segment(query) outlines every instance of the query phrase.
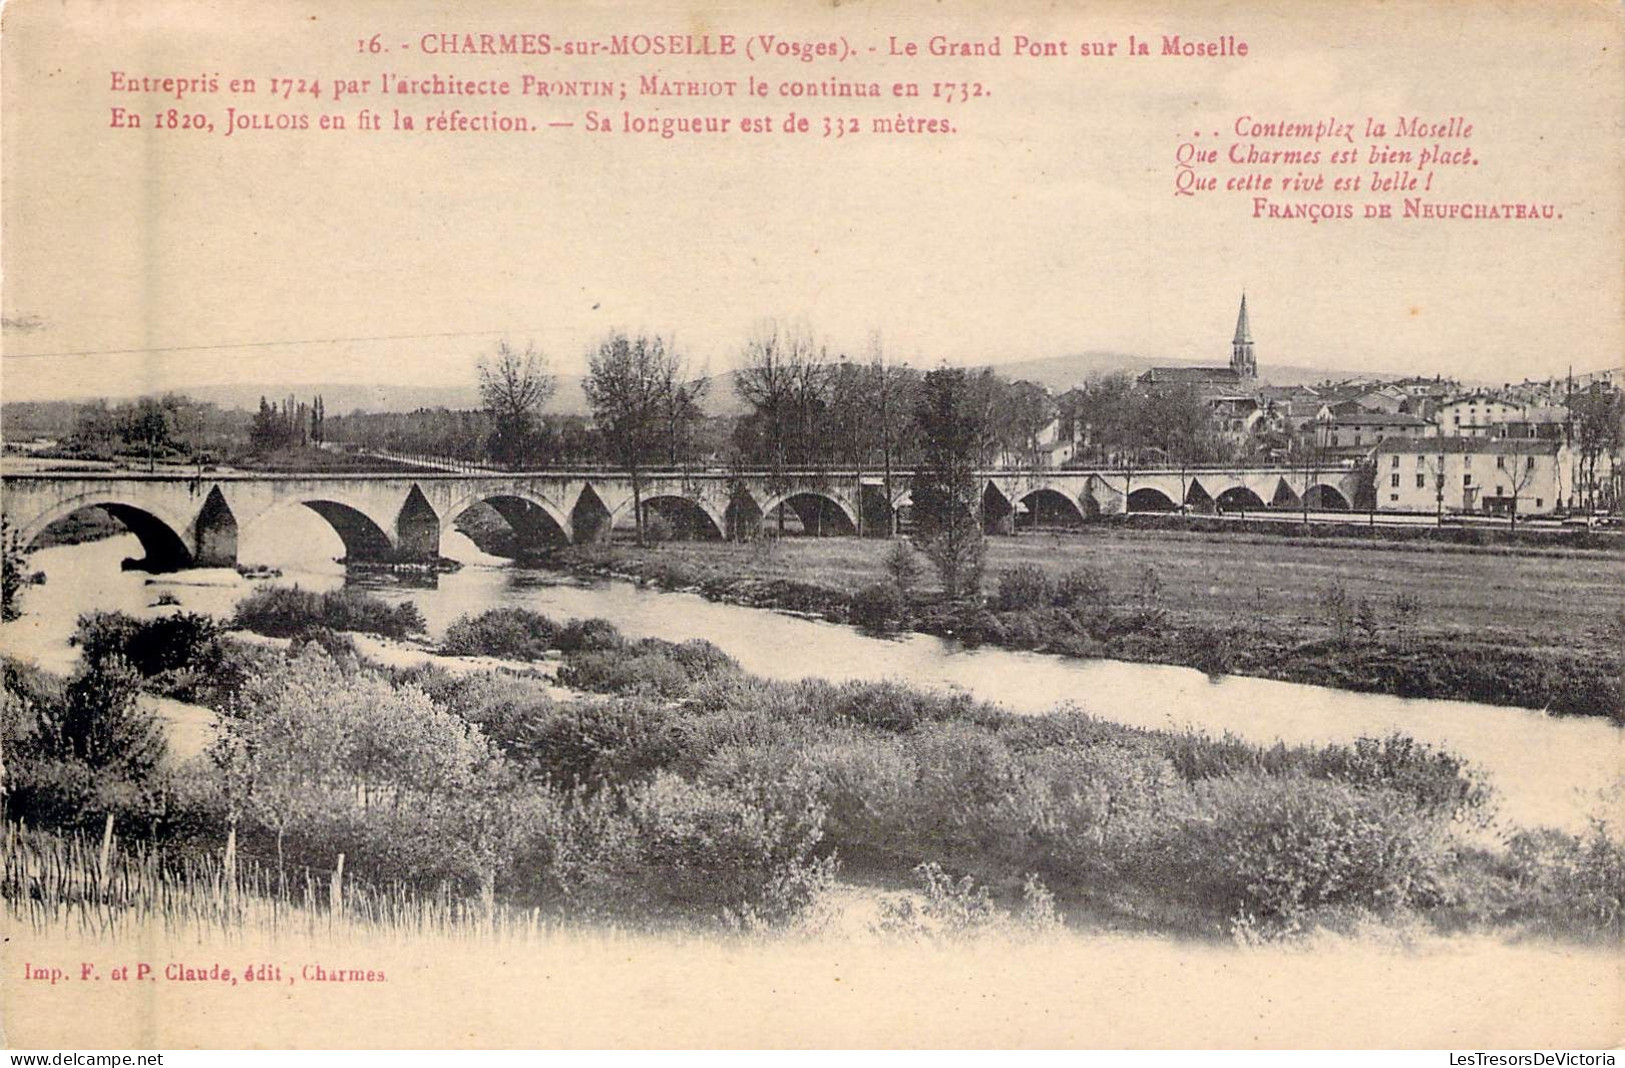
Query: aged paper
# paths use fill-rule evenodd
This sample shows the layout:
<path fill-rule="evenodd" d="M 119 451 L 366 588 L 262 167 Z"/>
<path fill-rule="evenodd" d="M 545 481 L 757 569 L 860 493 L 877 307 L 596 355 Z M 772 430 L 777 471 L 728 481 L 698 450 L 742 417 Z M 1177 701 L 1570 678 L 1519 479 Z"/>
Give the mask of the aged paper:
<path fill-rule="evenodd" d="M 21 555 L 20 618 L 5 622 L 7 829 L 0 1023 L 11 1048 L 773 1046 L 1611 1048 L 1621 1040 L 1619 594 L 1617 389 L 1625 335 L 1625 37 L 1617 4 L 1322 0 L 1300 3 L 289 3 L 12 0 L 0 14 L 6 519 Z M 930 512 L 957 484 L 925 474 L 961 436 L 980 418 L 962 461 L 976 521 Z M 333 594 L 297 626 L 267 590 Z M 501 606 L 506 645 L 465 620 Z"/>

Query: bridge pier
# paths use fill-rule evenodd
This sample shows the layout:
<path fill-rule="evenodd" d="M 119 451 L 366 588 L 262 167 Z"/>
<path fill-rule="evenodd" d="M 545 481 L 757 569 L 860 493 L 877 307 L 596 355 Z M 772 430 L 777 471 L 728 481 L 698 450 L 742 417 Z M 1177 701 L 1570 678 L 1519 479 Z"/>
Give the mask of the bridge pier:
<path fill-rule="evenodd" d="M 238 523 L 219 488 L 215 485 L 208 495 L 194 525 L 194 543 L 193 566 L 234 568 L 238 562 Z"/>

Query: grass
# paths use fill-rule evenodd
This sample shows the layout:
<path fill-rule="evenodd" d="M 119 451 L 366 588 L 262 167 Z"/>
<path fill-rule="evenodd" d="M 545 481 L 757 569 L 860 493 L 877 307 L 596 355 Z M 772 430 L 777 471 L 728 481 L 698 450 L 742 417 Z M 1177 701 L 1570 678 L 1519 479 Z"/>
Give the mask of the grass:
<path fill-rule="evenodd" d="M 1313 540 L 1104 529 L 1081 534 L 1029 534 L 988 539 L 988 575 L 1029 563 L 1058 578 L 1069 569 L 1087 564 L 1104 570 L 1120 597 L 1132 591 L 1137 574 L 1150 565 L 1159 572 L 1163 608 L 1198 621 L 1227 624 L 1241 617 L 1291 624 L 1319 618 L 1321 592 L 1336 579 L 1354 596 L 1386 600 L 1402 590 L 1418 597 L 1430 626 L 1467 635 L 1503 634 L 1566 646 L 1611 626 L 1625 583 L 1625 557 L 1593 552 L 1488 549 L 1403 543 L 1329 543 Z M 791 579 L 849 594 L 887 578 L 882 565 L 886 541 L 849 538 L 786 538 L 767 551 L 755 544 L 674 542 L 641 549 L 625 546 L 576 548 L 562 558 L 645 572 L 658 567 L 681 569 L 698 586 L 717 579 L 768 580 Z"/>
<path fill-rule="evenodd" d="M 988 539 L 987 590 L 996 590 L 1000 574 L 1024 565 L 1042 570 L 1052 582 L 1079 566 L 1099 569 L 1111 587 L 1109 604 L 1120 611 L 1136 607 L 1149 574 L 1155 575 L 1158 626 L 1096 644 L 1040 641 L 1064 636 L 1028 625 L 989 643 L 1194 666 L 1340 687 L 1549 707 L 1554 711 L 1618 714 L 1620 695 L 1609 688 L 1620 656 L 1620 590 L 1625 587 L 1625 557 L 1598 551 L 1457 546 L 1411 542 L 1364 542 L 1095 527 L 1075 534 L 1036 533 Z M 698 587 L 717 600 L 811 611 L 841 619 L 860 590 L 886 580 L 884 540 L 791 538 L 759 543 L 671 543 L 640 549 L 624 545 L 574 548 L 558 556 L 568 566 L 642 576 L 669 587 Z M 1368 601 L 1384 620 L 1384 632 L 1357 649 L 1321 649 L 1334 630 L 1327 599 L 1337 589 L 1350 606 Z M 1192 657 L 1207 636 L 1236 644 L 1235 655 Z M 1415 602 L 1403 635 L 1394 623 L 1396 597 Z M 941 619 L 916 618 L 917 628 L 945 633 Z M 935 580 L 927 573 L 921 593 L 931 600 Z"/>

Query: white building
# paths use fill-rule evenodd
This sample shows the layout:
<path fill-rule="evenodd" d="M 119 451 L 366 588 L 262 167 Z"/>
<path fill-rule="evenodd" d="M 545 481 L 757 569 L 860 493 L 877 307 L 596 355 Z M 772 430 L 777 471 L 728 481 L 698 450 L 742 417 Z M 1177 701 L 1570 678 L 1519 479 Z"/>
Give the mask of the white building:
<path fill-rule="evenodd" d="M 1430 438 L 1388 438 L 1378 445 L 1374 454 L 1377 504 L 1379 510 L 1415 512 L 1481 512 L 1493 514 L 1548 515 L 1567 504 L 1569 466 L 1566 448 L 1558 440 L 1487 437 L 1434 437 Z"/>
<path fill-rule="evenodd" d="M 1453 397 L 1437 405 L 1431 415 L 1441 437 L 1486 437 L 1501 433 L 1499 427 L 1505 423 L 1517 421 L 1523 412 L 1522 404 L 1503 399 L 1492 393 L 1479 391 Z"/>

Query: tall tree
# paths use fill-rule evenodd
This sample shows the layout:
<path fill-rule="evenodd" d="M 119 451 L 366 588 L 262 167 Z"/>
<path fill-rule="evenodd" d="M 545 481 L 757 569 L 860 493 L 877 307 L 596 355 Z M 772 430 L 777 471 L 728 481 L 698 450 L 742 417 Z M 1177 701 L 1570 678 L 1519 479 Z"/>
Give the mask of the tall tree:
<path fill-rule="evenodd" d="M 612 453 L 629 474 L 632 483 L 637 544 L 645 544 L 645 520 L 642 503 L 644 471 L 652 455 L 657 455 L 667 428 L 668 415 L 678 394 L 685 394 L 692 388 L 683 371 L 683 359 L 660 338 L 641 335 L 634 338 L 618 331 L 609 336 L 589 355 L 589 371 L 584 387 L 596 423 Z"/>
<path fill-rule="evenodd" d="M 925 374 L 915 419 L 921 433 L 922 455 L 913 481 L 912 493 L 918 543 L 937 569 L 948 598 L 955 599 L 978 591 L 985 553 L 984 537 L 978 520 L 979 488 L 977 470 L 982 444 L 982 426 L 970 378 L 963 369 L 940 368 Z"/>
<path fill-rule="evenodd" d="M 1625 393 L 1616 387 L 1598 382 L 1583 391 L 1573 394 L 1568 402 L 1571 413 L 1575 441 L 1579 454 L 1585 504 L 1589 510 L 1597 507 L 1597 473 L 1599 462 L 1604 457 L 1611 458 L 1609 469 L 1617 473 L 1622 446 L 1625 442 Z"/>
<path fill-rule="evenodd" d="M 770 491 L 780 494 L 789 488 L 788 467 L 806 463 L 817 436 L 810 419 L 821 399 L 824 375 L 817 347 L 808 328 L 789 328 L 771 321 L 760 325 L 746 344 L 735 380 L 735 391 L 752 409 L 751 417 L 741 424 L 739 441 L 748 458 L 769 468 Z"/>
<path fill-rule="evenodd" d="M 894 484 L 894 468 L 899 461 L 904 444 L 909 438 L 920 378 L 912 368 L 888 362 L 880 335 L 876 332 L 871 335 L 868 398 L 873 430 L 878 434 L 888 518 L 888 537 L 896 537 L 897 527 Z"/>
<path fill-rule="evenodd" d="M 479 386 L 483 405 L 492 422 L 488 451 L 495 462 L 517 471 L 530 460 L 536 444 L 536 426 L 541 407 L 553 396 L 556 384 L 545 356 L 529 344 L 522 354 L 502 340 L 493 356 L 482 358 L 478 365 Z"/>
<path fill-rule="evenodd" d="M 710 387 L 709 378 L 702 374 L 691 373 L 684 358 L 674 351 L 664 363 L 663 380 L 661 384 L 662 416 L 666 440 L 667 462 L 674 467 L 687 458 L 691 445 L 693 428 L 705 419 L 705 414 L 701 404 Z"/>

